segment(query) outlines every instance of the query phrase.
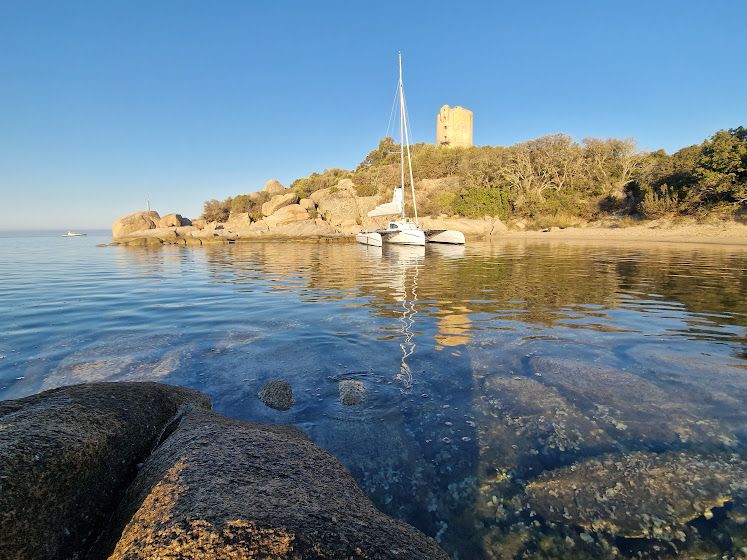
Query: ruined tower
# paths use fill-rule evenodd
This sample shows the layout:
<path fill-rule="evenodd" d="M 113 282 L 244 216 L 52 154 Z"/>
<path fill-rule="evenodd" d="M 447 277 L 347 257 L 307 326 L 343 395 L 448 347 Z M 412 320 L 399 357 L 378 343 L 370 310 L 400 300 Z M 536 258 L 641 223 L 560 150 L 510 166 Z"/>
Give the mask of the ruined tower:
<path fill-rule="evenodd" d="M 437 129 L 436 133 L 437 145 L 440 147 L 472 147 L 473 112 L 460 106 L 451 107 L 448 105 L 443 105 L 440 110 L 437 117 Z"/>

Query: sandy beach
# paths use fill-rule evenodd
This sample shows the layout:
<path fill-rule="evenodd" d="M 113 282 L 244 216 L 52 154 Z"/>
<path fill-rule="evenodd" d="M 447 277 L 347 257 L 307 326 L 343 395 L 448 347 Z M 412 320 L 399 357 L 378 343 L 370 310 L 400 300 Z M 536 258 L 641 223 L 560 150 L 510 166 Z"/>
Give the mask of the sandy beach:
<path fill-rule="evenodd" d="M 657 220 L 627 227 L 622 227 L 607 223 L 594 223 L 584 226 L 563 228 L 552 228 L 548 231 L 509 231 L 501 234 L 501 238 L 530 239 L 629 241 L 714 244 L 747 246 L 747 226 L 736 222 L 720 222 L 712 224 L 703 224 L 694 222 L 676 223 L 665 220 Z"/>

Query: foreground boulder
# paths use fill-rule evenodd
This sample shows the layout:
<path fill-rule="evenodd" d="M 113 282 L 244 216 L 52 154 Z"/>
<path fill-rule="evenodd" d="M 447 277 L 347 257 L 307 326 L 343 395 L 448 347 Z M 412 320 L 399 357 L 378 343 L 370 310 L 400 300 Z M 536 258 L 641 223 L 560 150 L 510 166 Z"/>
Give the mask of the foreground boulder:
<path fill-rule="evenodd" d="M 112 236 L 114 240 L 124 238 L 136 231 L 152 229 L 159 226 L 160 215 L 154 211 L 141 211 L 123 217 L 115 221 L 112 226 Z"/>
<path fill-rule="evenodd" d="M 63 387 L 18 400 L 0 402 L 0 553 L 0 558 L 46 559 L 51 558 L 75 558 L 84 554 L 109 518 L 135 474 L 138 464 L 148 456 L 166 427 L 184 404 L 209 408 L 209 400 L 204 395 L 190 390 L 153 383 L 102 383 Z"/>
<path fill-rule="evenodd" d="M 447 558 L 434 542 L 406 524 L 394 520 L 377 511 L 338 462 L 293 427 L 252 424 L 210 413 L 208 397 L 190 390 L 153 383 L 95 383 L 60 388 L 19 400 L 0 402 L 0 559 L 77 559 L 82 558 L 147 559 L 258 558 L 270 559 Z"/>
<path fill-rule="evenodd" d="M 390 518 L 377 510 L 336 460 L 309 441 L 303 433 L 291 427 L 259 425 L 232 420 L 203 410 L 194 409 L 188 412 L 172 435 L 148 459 L 130 488 L 115 519 L 115 525 L 125 524 L 110 559 L 197 558 L 335 559 L 364 558 L 443 559 L 448 558 L 433 541 L 406 524 Z"/>

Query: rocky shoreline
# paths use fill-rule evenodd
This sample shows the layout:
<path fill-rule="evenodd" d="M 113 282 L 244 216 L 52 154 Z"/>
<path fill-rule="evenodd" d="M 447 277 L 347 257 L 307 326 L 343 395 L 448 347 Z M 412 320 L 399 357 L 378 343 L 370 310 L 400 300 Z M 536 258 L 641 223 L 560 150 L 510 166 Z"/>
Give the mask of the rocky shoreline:
<path fill-rule="evenodd" d="M 350 179 L 343 179 L 334 186 L 314 192 L 307 198 L 299 198 L 298 194 L 274 180 L 268 181 L 262 193 L 251 193 L 248 197 L 266 201 L 261 206 L 261 216 L 250 216 L 248 212 L 232 214 L 223 222 L 199 219 L 191 220 L 175 213 L 162 216 L 156 211 L 141 211 L 119 218 L 112 226 L 112 245 L 157 246 L 165 244 L 198 246 L 212 244 L 260 241 L 290 240 L 299 241 L 352 242 L 354 234 L 363 229 L 378 229 L 386 226 L 386 218 L 367 218 L 367 212 L 382 202 L 377 196 L 359 197 Z M 717 221 L 706 223 L 683 219 L 665 219 L 643 221 L 607 219 L 599 222 L 581 223 L 566 227 L 547 227 L 533 231 L 524 220 L 513 220 L 506 223 L 496 217 L 470 218 L 442 215 L 438 217 L 421 216 L 419 222 L 426 229 L 445 229 L 462 231 L 468 240 L 523 239 L 638 241 L 747 245 L 747 225 L 733 221 Z M 439 189 L 438 180 L 426 181 L 431 189 Z"/>
<path fill-rule="evenodd" d="M 209 398 L 200 392 L 162 384 L 121 382 L 67 386 L 22 399 L 0 402 L 0 557 L 32 559 L 69 558 L 153 559 L 244 558 L 288 559 L 295 558 L 341 559 L 356 558 L 448 558 L 434 541 L 408 525 L 378 511 L 336 459 L 312 443 L 301 430 L 288 426 L 258 424 L 230 419 L 212 412 Z"/>
<path fill-rule="evenodd" d="M 155 211 L 137 212 L 119 219 L 112 226 L 112 243 L 134 246 L 145 246 L 166 244 L 199 245 L 214 243 L 231 243 L 240 241 L 297 239 L 339 241 L 353 241 L 353 235 L 362 229 L 384 228 L 387 218 L 368 218 L 366 214 L 381 202 L 376 196 L 358 197 L 351 180 L 343 179 L 335 186 L 314 192 L 307 198 L 299 198 L 297 194 L 273 180 L 267 182 L 263 192 L 271 198 L 261 206 L 262 216 L 253 218 L 247 213 L 231 214 L 225 222 L 209 222 L 199 219 L 191 220 L 176 214 L 161 216 Z M 438 218 L 424 217 L 419 220 L 425 229 L 454 229 L 462 231 L 468 239 L 486 239 L 506 232 L 507 228 L 500 219 L 488 217 L 477 219 L 442 216 Z M 259 200 L 260 193 L 253 193 L 248 196 L 256 195 Z"/>

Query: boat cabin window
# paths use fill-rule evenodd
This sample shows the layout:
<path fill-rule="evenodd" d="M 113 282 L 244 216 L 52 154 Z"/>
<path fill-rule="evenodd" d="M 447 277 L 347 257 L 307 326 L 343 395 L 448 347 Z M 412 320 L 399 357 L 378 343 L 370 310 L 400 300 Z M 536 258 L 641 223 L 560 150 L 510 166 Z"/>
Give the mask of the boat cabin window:
<path fill-rule="evenodd" d="M 391 222 L 390 224 L 389 222 L 389 229 L 397 229 L 397 227 L 396 223 Z"/>

